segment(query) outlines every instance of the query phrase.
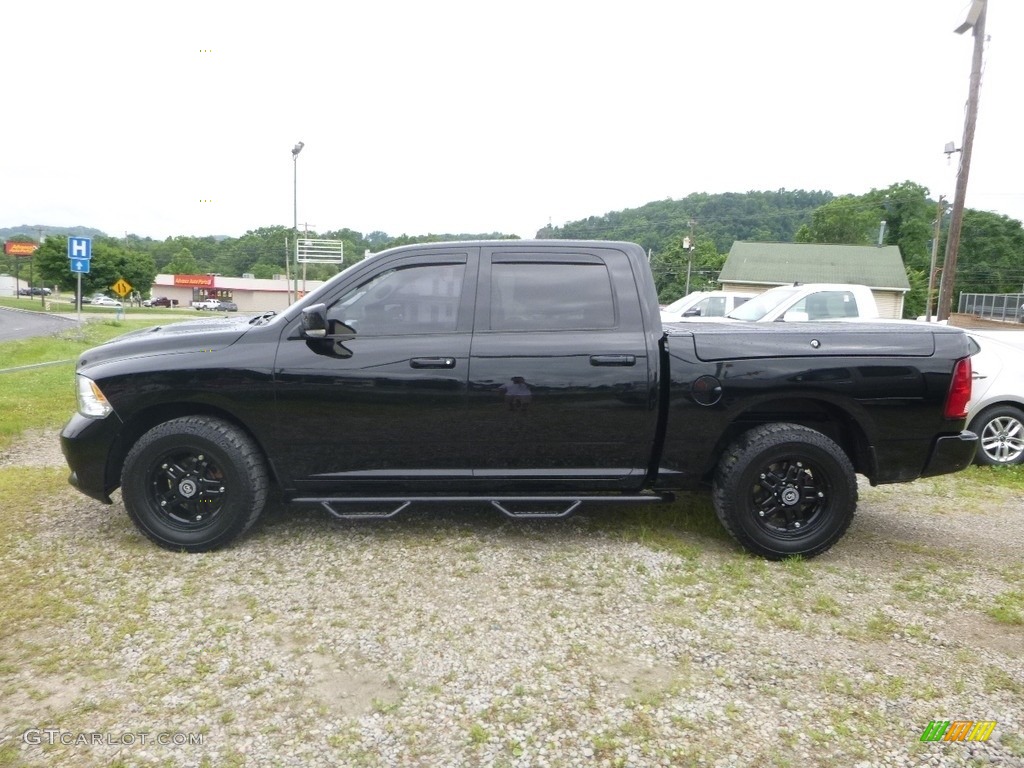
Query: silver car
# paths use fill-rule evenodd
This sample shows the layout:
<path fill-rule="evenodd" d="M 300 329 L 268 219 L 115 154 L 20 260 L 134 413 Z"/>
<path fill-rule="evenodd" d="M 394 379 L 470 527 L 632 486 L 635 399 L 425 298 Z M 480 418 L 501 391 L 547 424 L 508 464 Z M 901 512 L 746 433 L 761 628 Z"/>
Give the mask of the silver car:
<path fill-rule="evenodd" d="M 968 429 L 980 436 L 976 463 L 986 465 L 1016 465 L 1024 463 L 1024 333 L 1008 331 L 982 332 L 970 331 L 969 336 L 972 350 L 973 390 L 969 404 Z"/>

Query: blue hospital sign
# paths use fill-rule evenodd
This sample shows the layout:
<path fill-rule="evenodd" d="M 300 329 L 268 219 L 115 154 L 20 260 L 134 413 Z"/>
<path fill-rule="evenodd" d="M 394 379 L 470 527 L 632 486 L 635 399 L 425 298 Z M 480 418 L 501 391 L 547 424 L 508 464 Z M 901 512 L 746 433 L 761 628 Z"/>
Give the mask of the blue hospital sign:
<path fill-rule="evenodd" d="M 81 237 L 68 237 L 68 258 L 74 261 L 84 261 L 88 262 L 91 258 L 91 238 Z M 73 270 L 76 271 L 84 271 L 82 270 Z"/>

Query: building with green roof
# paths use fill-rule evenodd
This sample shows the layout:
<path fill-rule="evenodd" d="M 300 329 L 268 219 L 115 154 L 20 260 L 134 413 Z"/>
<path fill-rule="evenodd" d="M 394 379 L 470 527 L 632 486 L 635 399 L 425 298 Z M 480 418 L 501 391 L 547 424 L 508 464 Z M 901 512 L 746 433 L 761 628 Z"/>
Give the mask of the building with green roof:
<path fill-rule="evenodd" d="M 735 241 L 718 279 L 725 291 L 763 291 L 776 286 L 797 283 L 853 283 L 871 287 L 881 317 L 902 318 L 904 297 L 910 288 L 900 251 L 897 246 L 870 246 L 804 243 L 784 243 Z"/>

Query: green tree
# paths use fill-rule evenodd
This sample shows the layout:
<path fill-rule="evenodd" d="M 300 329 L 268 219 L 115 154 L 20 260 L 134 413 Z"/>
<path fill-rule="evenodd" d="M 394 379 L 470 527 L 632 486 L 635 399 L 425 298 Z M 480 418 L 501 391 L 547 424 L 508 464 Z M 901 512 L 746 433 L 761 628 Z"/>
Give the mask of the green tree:
<path fill-rule="evenodd" d="M 904 315 L 908 317 L 918 316 L 924 311 L 927 288 L 927 273 L 930 261 L 930 243 L 935 206 L 928 198 L 928 189 L 913 182 L 908 181 L 873 190 L 861 196 L 848 195 L 835 199 L 815 210 L 810 226 L 799 228 L 795 238 L 796 242 L 807 242 L 869 245 L 877 242 L 882 220 L 886 222 L 883 244 L 898 246 L 911 289 L 904 300 Z"/>
<path fill-rule="evenodd" d="M 113 237 L 93 238 L 90 272 L 82 275 L 82 289 L 84 295 L 96 292 L 108 292 L 111 286 L 120 279 L 125 279 L 138 293 L 147 294 L 151 288 L 157 271 L 152 257 L 148 253 L 129 251 L 122 242 Z M 56 284 L 63 290 L 74 290 L 78 277 L 71 272 L 67 252 L 67 236 L 49 236 L 36 253 L 37 268 L 41 277 L 49 284 Z"/>
<path fill-rule="evenodd" d="M 188 248 L 182 248 L 163 268 L 164 274 L 183 275 L 192 275 L 200 273 L 200 268 L 197 261 Z"/>
<path fill-rule="evenodd" d="M 908 267 L 906 271 L 911 290 L 905 295 L 903 315 L 907 318 L 915 318 L 926 314 L 926 301 L 928 281 L 928 270 Z M 936 307 L 933 298 L 932 314 L 935 314 Z"/>
<path fill-rule="evenodd" d="M 252 266 L 250 271 L 256 279 L 271 279 L 278 274 L 284 274 L 284 267 L 276 264 L 269 264 L 260 262 Z"/>
<path fill-rule="evenodd" d="M 123 247 L 114 251 L 115 268 L 126 281 L 132 285 L 134 291 L 142 295 L 149 295 L 157 273 L 154 261 L 150 255 L 146 253 L 131 251 Z"/>
<path fill-rule="evenodd" d="M 879 212 L 875 203 L 866 199 L 862 196 L 845 195 L 829 202 L 814 211 L 811 223 L 807 229 L 799 231 L 802 238 L 808 238 L 804 242 L 839 244 L 864 245 L 874 242 L 874 234 L 879 228 Z"/>
<path fill-rule="evenodd" d="M 1018 293 L 1024 286 L 1024 229 L 1019 221 L 1006 216 L 989 212 L 967 209 L 964 214 L 954 287 L 956 292 L 981 293 Z M 955 311 L 959 299 L 954 297 L 953 307 Z"/>
<path fill-rule="evenodd" d="M 199 264 L 195 272 L 202 274 L 213 271 L 213 263 L 221 247 L 219 241 L 211 237 L 200 238 L 185 236 L 168 237 L 165 241 L 154 241 L 147 238 L 142 240 L 129 235 L 128 244 L 132 248 L 149 254 L 153 259 L 159 272 L 168 273 L 167 266 L 183 249 L 187 249 Z"/>
<path fill-rule="evenodd" d="M 250 230 L 238 239 L 226 239 L 220 242 L 217 254 L 212 261 L 212 271 L 225 275 L 238 276 L 248 273 L 255 273 L 254 266 L 260 263 L 279 266 L 274 273 L 283 273 L 286 256 L 294 247 L 294 242 L 291 236 L 291 229 L 283 226 L 272 226 Z"/>
<path fill-rule="evenodd" d="M 690 275 L 689 292 L 718 289 L 717 279 L 726 258 L 726 254 L 718 254 L 713 238 L 697 236 L 693 251 L 684 251 L 682 238 L 662 252 L 654 255 L 651 260 L 651 267 L 659 297 L 660 303 L 669 303 L 686 294 L 688 266 Z"/>

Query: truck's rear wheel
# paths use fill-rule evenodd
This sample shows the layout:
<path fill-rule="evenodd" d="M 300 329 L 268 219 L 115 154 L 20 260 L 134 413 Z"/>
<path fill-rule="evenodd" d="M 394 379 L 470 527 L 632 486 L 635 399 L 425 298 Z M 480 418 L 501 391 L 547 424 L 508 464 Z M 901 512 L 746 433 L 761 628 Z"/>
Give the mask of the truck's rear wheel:
<path fill-rule="evenodd" d="M 771 560 L 796 555 L 812 557 L 825 551 L 841 538 L 852 521 L 857 501 L 856 475 L 848 458 L 835 442 L 815 430 L 797 424 L 770 424 L 757 427 L 745 433 L 726 450 L 715 472 L 713 494 L 716 512 L 724 527 L 746 549 Z"/>
<path fill-rule="evenodd" d="M 162 547 L 193 552 L 208 551 L 225 545 L 248 529 L 261 514 L 267 495 L 267 472 L 261 453 L 251 438 L 233 425 L 219 419 L 193 416 L 175 419 L 156 426 L 142 436 L 128 454 L 122 472 L 122 498 L 130 517 L 143 534 Z"/>

